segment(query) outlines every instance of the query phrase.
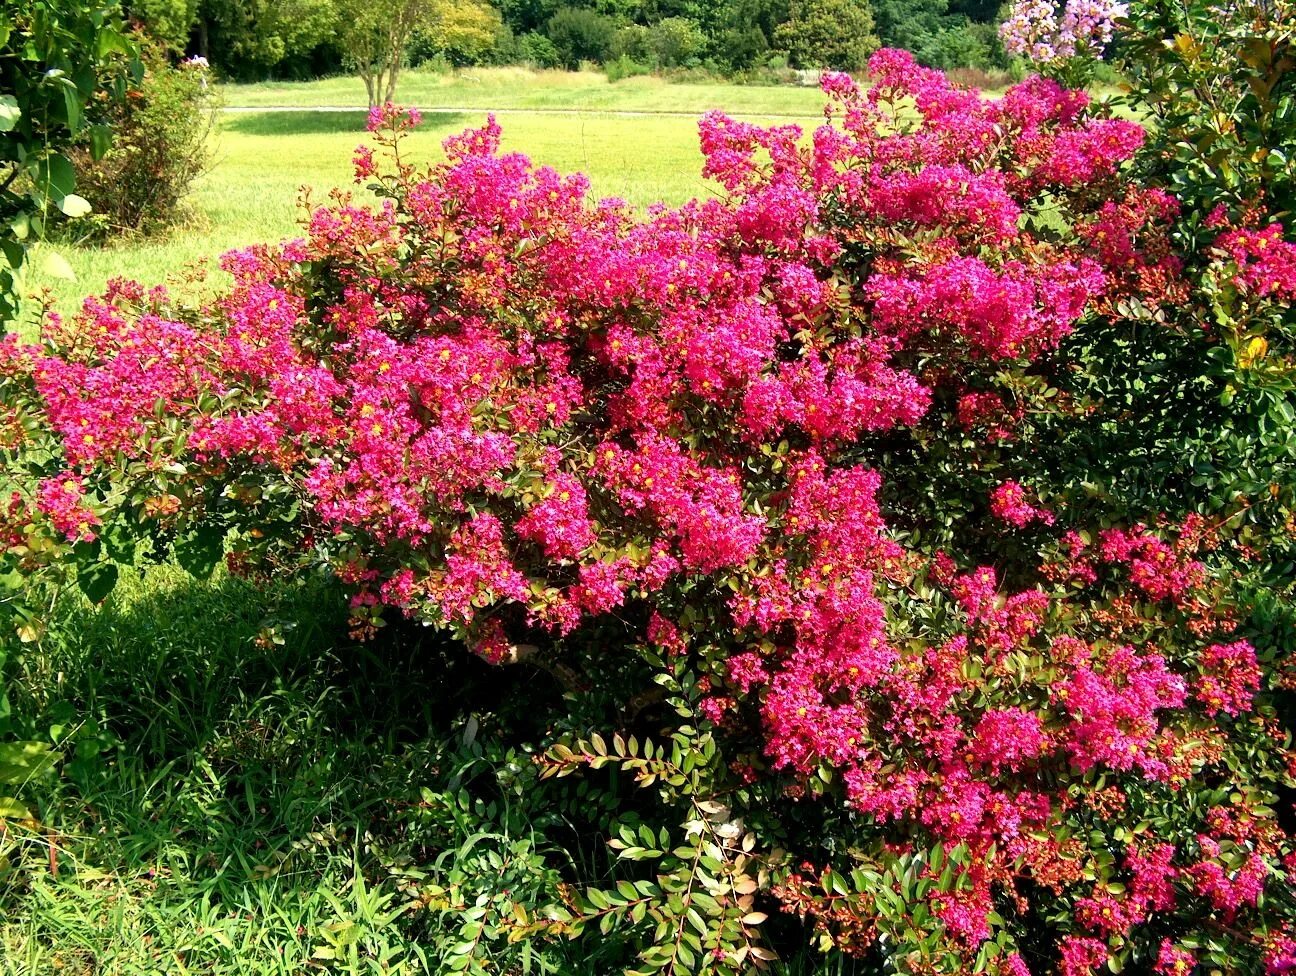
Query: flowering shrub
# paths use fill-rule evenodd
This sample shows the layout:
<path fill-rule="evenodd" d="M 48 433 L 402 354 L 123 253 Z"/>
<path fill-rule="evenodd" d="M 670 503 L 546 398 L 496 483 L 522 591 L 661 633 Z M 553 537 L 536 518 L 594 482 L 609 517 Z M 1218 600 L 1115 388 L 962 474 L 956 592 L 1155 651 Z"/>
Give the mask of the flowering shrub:
<path fill-rule="evenodd" d="M 1043 64 L 1051 64 L 1084 57 L 1099 58 L 1113 37 L 1115 22 L 1127 14 L 1127 5 L 1109 0 L 1069 0 L 1060 11 L 1051 0 L 1023 0 L 1010 8 L 1008 16 L 1000 26 L 1000 36 L 1006 51 Z"/>
<path fill-rule="evenodd" d="M 1059 352 L 1071 365 L 1048 375 L 1058 402 L 1072 404 L 1073 417 L 1025 414 L 1013 445 L 1001 438 L 998 463 L 1049 472 L 1050 506 L 1068 508 L 1076 520 L 1137 519 L 1155 512 L 1196 513 L 1227 522 L 1240 545 L 1217 554 L 1259 615 L 1253 625 L 1276 650 L 1289 641 L 1280 622 L 1291 617 L 1295 535 L 1296 440 L 1286 435 L 1296 417 L 1296 314 L 1283 295 L 1292 246 L 1271 216 L 1292 213 L 1296 170 L 1284 147 L 1292 142 L 1296 77 L 1291 56 L 1296 24 L 1291 1 L 1220 6 L 1201 0 L 1183 4 L 1134 0 L 1120 23 L 1116 63 L 1129 82 L 1126 108 L 1149 121 L 1149 137 L 1135 162 L 1137 178 L 1152 188 L 1105 202 L 1088 233 L 1116 287 L 1095 327 L 1071 334 Z M 1061 77 L 1083 77 L 1091 58 L 1039 62 L 1041 71 Z"/>
<path fill-rule="evenodd" d="M 162 291 L 120 281 L 70 322 L 49 316 L 38 346 L 7 339 L 0 354 L 6 446 L 30 467 L 30 494 L 16 493 L 5 515 L 6 561 L 24 573 L 76 564 L 88 593 L 106 591 L 113 561 L 171 544 L 183 565 L 207 573 L 223 554 L 232 571 L 255 576 L 323 566 L 350 589 L 353 633 L 363 638 L 402 613 L 451 632 L 488 661 L 568 657 L 595 683 L 623 673 L 627 655 L 648 663 L 673 715 L 664 730 L 562 736 L 539 762 L 549 781 L 615 765 L 659 797 L 655 825 L 619 812 L 604 826 L 627 868 L 615 888 L 571 888 L 565 902 L 477 922 L 472 939 L 570 936 L 619 926 L 640 941 L 640 970 L 735 973 L 774 959 L 774 910 L 812 925 L 827 948 L 888 960 L 902 972 L 1084 973 L 1131 964 L 1173 974 L 1197 963 L 1278 972 L 1293 962 L 1291 917 L 1290 740 L 1269 697 L 1294 679 L 1288 665 L 1238 632 L 1243 613 L 1207 563 L 1234 544 L 1224 523 L 1200 517 L 1086 527 L 1050 498 L 1046 472 L 1024 462 L 1021 441 L 1085 412 L 1046 382 L 1069 335 L 1178 272 L 1155 217 L 1174 202 L 1130 183 L 1125 166 L 1145 138 L 1137 124 L 1091 111 L 1086 96 L 1037 77 L 989 101 L 891 50 L 870 59 L 871 88 L 829 75 L 827 122 L 808 137 L 794 126 L 759 127 L 712 113 L 700 123 L 705 169 L 723 195 L 639 218 L 619 201 L 588 202 L 586 183 L 501 152 L 495 121 L 446 141 L 446 161 L 423 171 L 400 155 L 400 137 L 417 119 L 386 106 L 370 122 L 388 163 L 362 147 L 354 164 L 381 199 L 369 206 L 343 193 L 310 215 L 303 239 L 227 254 L 233 287 L 213 306 L 185 310 Z M 1220 273 L 1261 303 L 1281 301 L 1285 257 L 1253 266 L 1254 236 L 1222 238 Z M 955 448 L 963 466 L 932 477 Z"/>

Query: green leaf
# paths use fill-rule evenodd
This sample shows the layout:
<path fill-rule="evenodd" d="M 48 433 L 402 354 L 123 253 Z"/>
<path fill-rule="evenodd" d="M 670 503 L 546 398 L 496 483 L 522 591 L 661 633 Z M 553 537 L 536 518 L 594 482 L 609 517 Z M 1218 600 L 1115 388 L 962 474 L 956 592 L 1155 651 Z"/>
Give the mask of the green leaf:
<path fill-rule="evenodd" d="M 99 124 L 90 127 L 89 132 L 92 156 L 96 160 L 102 159 L 112 145 L 112 131 L 110 126 L 103 124 Z"/>
<path fill-rule="evenodd" d="M 17 741 L 13 742 L 0 743 L 0 783 L 12 785 L 20 785 L 43 776 L 51 771 L 55 757 L 51 747 L 44 743 L 33 741 Z"/>
<path fill-rule="evenodd" d="M 21 268 L 26 254 L 26 249 L 18 240 L 7 238 L 0 238 L 0 249 L 10 268 L 15 269 Z"/>
<path fill-rule="evenodd" d="M 84 198 L 75 194 L 67 194 L 59 203 L 60 210 L 67 216 L 71 218 L 79 218 L 91 213 L 93 209 L 90 203 Z"/>
<path fill-rule="evenodd" d="M 97 562 L 80 570 L 77 575 L 77 584 L 88 599 L 97 604 L 102 602 L 114 589 L 119 577 L 119 570 L 117 564 L 110 562 Z"/>
<path fill-rule="evenodd" d="M 28 820 L 32 818 L 32 814 L 27 808 L 11 797 L 0 797 L 0 819 Z"/>
<path fill-rule="evenodd" d="M 14 97 L 10 95 L 0 95 L 0 133 L 12 131 L 18 123 L 22 115 L 22 111 Z"/>
<path fill-rule="evenodd" d="M 51 251 L 45 254 L 42 263 L 42 268 L 45 274 L 51 277 L 62 280 L 75 281 L 77 277 L 73 268 L 66 258 L 57 252 Z"/>
<path fill-rule="evenodd" d="M 40 162 L 36 168 L 35 182 L 40 190 L 57 202 L 75 190 L 75 171 L 72 163 L 62 154 L 53 154 Z"/>
<path fill-rule="evenodd" d="M 193 576 L 200 579 L 209 578 L 224 554 L 225 529 L 208 524 L 202 524 L 178 537 L 174 545 L 175 556 L 180 566 Z"/>
<path fill-rule="evenodd" d="M 115 54 L 131 57 L 135 52 L 130 40 L 115 28 L 105 27 L 97 33 L 96 40 L 99 59 L 103 60 Z"/>
<path fill-rule="evenodd" d="M 63 91 L 66 122 L 69 129 L 74 133 L 78 132 L 81 126 L 83 109 L 80 91 L 74 86 L 66 86 Z"/>

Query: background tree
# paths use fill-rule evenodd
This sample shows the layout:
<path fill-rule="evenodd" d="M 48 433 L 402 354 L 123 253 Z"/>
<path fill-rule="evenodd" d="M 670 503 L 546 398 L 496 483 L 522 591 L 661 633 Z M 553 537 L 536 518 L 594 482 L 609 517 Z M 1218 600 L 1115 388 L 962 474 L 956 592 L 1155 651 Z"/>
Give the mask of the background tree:
<path fill-rule="evenodd" d="M 886 46 L 901 47 L 920 55 L 924 48 L 930 47 L 935 37 L 947 27 L 949 8 L 948 0 L 876 0 L 873 6 L 879 38 Z"/>
<path fill-rule="evenodd" d="M 109 146 L 110 130 L 103 120 L 106 103 L 125 94 L 133 61 L 133 47 L 124 32 L 118 5 L 97 0 L 16 0 L 0 11 L 0 280 L 0 324 L 12 320 L 17 315 L 17 277 L 25 261 L 28 242 L 43 235 L 45 217 L 53 210 L 75 217 L 88 211 L 89 204 L 75 193 L 75 169 L 64 151 L 78 140 L 87 137 L 95 155 L 102 155 Z"/>
<path fill-rule="evenodd" d="M 412 42 L 412 63 L 438 56 L 445 58 L 455 65 L 479 64 L 497 45 L 503 25 L 499 11 L 484 0 L 432 0 L 433 10 L 427 23 L 418 28 Z"/>
<path fill-rule="evenodd" d="M 535 32 L 542 33 L 547 22 L 560 8 L 559 0 L 500 0 L 496 4 L 506 25 L 521 39 L 526 34 Z"/>
<path fill-rule="evenodd" d="M 616 33 L 616 23 L 611 17 L 588 9 L 562 8 L 547 23 L 547 33 L 565 66 L 574 70 L 583 61 L 604 62 L 611 53 Z"/>
<path fill-rule="evenodd" d="M 339 34 L 346 60 L 364 82 L 370 108 L 393 100 L 400 69 L 417 31 L 434 29 L 437 21 L 437 4 L 432 0 L 338 0 Z"/>
<path fill-rule="evenodd" d="M 787 51 L 794 66 L 802 68 L 829 68 L 855 71 L 864 67 L 870 54 L 879 47 L 879 40 L 875 33 L 873 13 L 867 0 L 792 0 L 789 6 L 789 19 L 775 30 L 774 42 L 776 46 Z"/>
<path fill-rule="evenodd" d="M 125 11 L 128 17 L 143 24 L 152 38 L 167 47 L 182 52 L 186 49 L 199 18 L 201 0 L 126 0 Z"/>
<path fill-rule="evenodd" d="M 655 65 L 662 67 L 672 67 L 682 65 L 691 60 L 700 57 L 706 47 L 707 39 L 696 22 L 682 17 L 669 17 L 658 22 L 649 29 L 648 43 Z"/>
<path fill-rule="evenodd" d="M 713 55 L 729 69 L 742 69 L 751 67 L 769 51 L 775 30 L 788 19 L 788 0 L 728 0 L 714 5 L 710 16 L 704 24 L 711 34 Z"/>
<path fill-rule="evenodd" d="M 194 25 L 196 50 L 227 75 L 239 79 L 261 79 L 276 74 L 295 73 L 285 69 L 308 58 L 312 51 L 329 41 L 336 32 L 340 5 L 333 0 L 201 0 L 198 17 Z M 355 5 L 381 8 L 383 3 Z"/>

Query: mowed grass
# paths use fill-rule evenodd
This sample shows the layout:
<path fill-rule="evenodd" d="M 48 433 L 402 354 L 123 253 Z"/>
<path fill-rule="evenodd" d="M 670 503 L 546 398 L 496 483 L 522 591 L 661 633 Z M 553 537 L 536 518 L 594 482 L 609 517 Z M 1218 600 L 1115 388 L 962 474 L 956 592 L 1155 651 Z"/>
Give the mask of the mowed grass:
<path fill-rule="evenodd" d="M 122 275 L 148 283 L 161 283 L 197 262 L 215 268 L 215 258 L 230 248 L 297 235 L 302 187 L 312 187 L 314 203 L 324 203 L 332 186 L 353 187 L 350 159 L 355 147 L 366 140 L 366 112 L 295 112 L 225 113 L 219 126 L 213 168 L 199 181 L 191 197 L 192 214 L 187 223 L 163 239 L 127 243 L 101 249 L 58 247 L 77 275 L 73 282 L 49 277 L 37 252 L 28 281 L 29 290 L 50 288 L 61 314 L 72 313 L 85 295 L 101 291 L 109 278 Z M 713 186 L 702 179 L 696 119 L 688 116 L 539 115 L 505 109 L 496 113 L 503 130 L 504 149 L 526 153 L 535 161 L 566 173 L 583 172 L 590 178 L 593 197 L 619 197 L 640 208 L 656 202 L 675 204 L 713 192 Z M 430 112 L 408 141 L 411 154 L 431 162 L 442 157 L 441 142 L 449 135 L 484 122 L 487 112 Z M 329 81 L 302 85 L 294 97 L 304 102 Z M 817 121 L 808 113 L 803 122 L 809 128 Z M 722 94 L 743 90 L 730 85 Z"/>
<path fill-rule="evenodd" d="M 517 67 L 463 69 L 452 74 L 413 69 L 400 74 L 397 99 L 400 104 L 426 108 L 534 109 L 594 111 L 680 112 L 693 114 L 719 108 L 735 114 L 814 116 L 821 112 L 824 97 L 815 86 L 740 85 L 719 83 L 678 83 L 652 76 L 633 77 L 610 83 L 603 73 L 590 72 L 540 71 Z M 365 88 L 357 77 L 345 75 L 307 83 L 279 82 L 222 86 L 223 99 L 230 107 L 305 106 L 367 107 Z"/>

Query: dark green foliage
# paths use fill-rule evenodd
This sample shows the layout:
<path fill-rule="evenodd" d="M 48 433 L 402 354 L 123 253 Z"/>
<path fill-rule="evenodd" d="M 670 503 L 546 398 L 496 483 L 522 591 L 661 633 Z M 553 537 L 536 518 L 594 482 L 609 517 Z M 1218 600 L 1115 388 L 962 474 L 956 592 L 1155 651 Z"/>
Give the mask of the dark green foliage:
<path fill-rule="evenodd" d="M 748 67 L 759 61 L 769 50 L 769 39 L 759 27 L 753 25 L 745 28 L 735 27 L 726 28 L 718 37 L 715 44 L 716 56 L 724 64 L 733 70 Z"/>
<path fill-rule="evenodd" d="M 561 56 L 552 41 L 544 34 L 534 31 L 521 35 L 517 40 L 518 61 L 543 68 L 555 68 L 561 64 Z"/>
<path fill-rule="evenodd" d="M 616 29 L 615 23 L 610 17 L 590 10 L 574 8 L 563 8 L 546 22 L 546 33 L 557 52 L 562 65 L 574 69 L 583 61 L 604 62 L 612 52 Z"/>
<path fill-rule="evenodd" d="M 989 68 L 1005 66 L 1007 62 L 998 41 L 993 9 L 984 20 L 965 12 L 955 12 L 948 0 L 874 0 L 874 10 L 880 39 L 885 46 L 902 48 L 913 52 L 921 63 L 946 70 L 961 67 Z"/>
<path fill-rule="evenodd" d="M 1136 100 L 1151 114 L 1156 141 L 1151 167 L 1183 203 L 1191 222 L 1197 222 L 1219 203 L 1235 211 L 1258 205 L 1280 218 L 1296 209 L 1296 75 L 1296 12 L 1289 0 L 1247 2 L 1224 8 L 1198 0 L 1184 3 L 1146 0 L 1131 5 L 1128 30 L 1121 37 L 1121 66 L 1128 76 Z M 1236 53 L 1236 57 L 1219 58 L 1221 49 Z"/>
<path fill-rule="evenodd" d="M 696 22 L 682 17 L 668 17 L 648 28 L 648 47 L 654 63 L 661 67 L 677 67 L 700 58 L 708 41 Z"/>
<path fill-rule="evenodd" d="M 500 0 L 496 4 L 506 24 L 521 37 L 526 33 L 542 30 L 548 21 L 563 5 L 560 0 Z"/>
<path fill-rule="evenodd" d="M 332 0 L 201 0 L 190 47 L 211 60 L 212 64 L 229 77 L 247 80 L 259 80 L 292 68 L 312 55 L 313 51 L 332 40 L 336 25 L 336 9 Z M 342 65 L 338 58 L 335 70 Z"/>
<path fill-rule="evenodd" d="M 777 47 L 788 52 L 793 65 L 800 68 L 829 68 L 843 70 L 860 70 L 865 66 L 868 57 L 880 44 L 874 30 L 873 12 L 867 0 L 793 0 L 789 5 L 789 19 L 774 31 L 774 42 Z"/>
<path fill-rule="evenodd" d="M 949 12 L 947 0 L 875 0 L 873 6 L 879 37 L 885 45 L 908 49 L 916 54 L 936 36 L 948 27 Z"/>
<path fill-rule="evenodd" d="M 1122 456 L 1139 459 L 1122 472 L 1091 479 L 1116 485 L 1133 506 L 1172 511 L 1194 506 L 1207 513 L 1233 516 L 1232 525 L 1261 555 L 1242 571 L 1288 591 L 1296 570 L 1296 522 L 1292 521 L 1296 480 L 1296 314 L 1290 307 L 1262 320 L 1247 319 L 1229 288 L 1219 289 L 1205 277 L 1212 242 L 1229 223 L 1265 225 L 1276 218 L 1291 228 L 1296 207 L 1296 165 L 1290 151 L 1296 143 L 1296 15 L 1290 2 L 1246 4 L 1224 9 L 1198 0 L 1182 5 L 1149 0 L 1131 5 L 1128 28 L 1122 36 L 1121 67 L 1131 82 L 1131 101 L 1151 116 L 1149 145 L 1141 158 L 1147 180 L 1173 193 L 1183 210 L 1174 237 L 1185 257 L 1187 277 L 1199 288 L 1192 301 L 1151 317 L 1139 308 L 1129 308 L 1130 328 L 1090 337 L 1086 362 L 1124 362 L 1128 368 L 1088 379 L 1084 394 L 1099 397 L 1135 421 L 1123 427 L 1117 444 L 1114 423 L 1090 425 Z"/>
<path fill-rule="evenodd" d="M 187 46 L 199 16 L 201 0 L 126 0 L 124 7 L 128 17 L 145 25 L 153 38 L 170 49 L 183 52 Z"/>

